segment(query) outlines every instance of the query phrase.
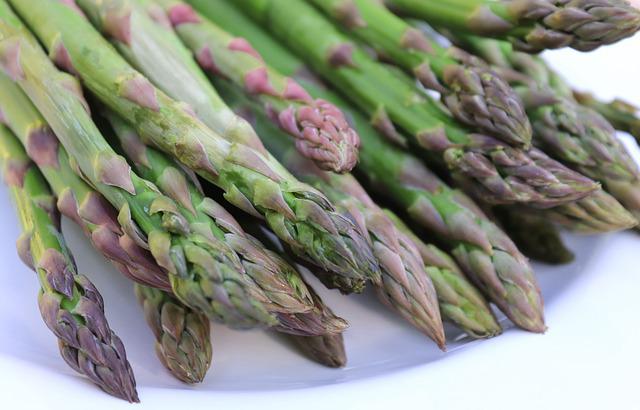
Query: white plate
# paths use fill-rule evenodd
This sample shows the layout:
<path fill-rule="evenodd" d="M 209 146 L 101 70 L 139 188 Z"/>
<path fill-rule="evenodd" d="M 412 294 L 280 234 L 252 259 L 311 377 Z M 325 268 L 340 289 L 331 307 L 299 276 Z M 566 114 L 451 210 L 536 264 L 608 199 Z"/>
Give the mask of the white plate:
<path fill-rule="evenodd" d="M 175 408 L 182 405 L 191 409 L 223 405 L 283 409 L 295 405 L 307 408 L 340 408 L 360 402 L 370 408 L 417 405 L 427 408 L 506 408 L 517 402 L 519 408 L 558 407 L 563 403 L 593 409 L 616 400 L 630 408 L 633 391 L 622 388 L 631 376 L 631 369 L 640 369 L 637 352 L 640 299 L 632 292 L 640 290 L 640 270 L 637 265 L 639 239 L 630 233 L 594 238 L 567 237 L 578 258 L 574 264 L 558 268 L 536 266 L 546 302 L 549 331 L 543 338 L 513 329 L 500 337 L 486 342 L 451 343 L 449 353 L 441 353 L 422 335 L 377 304 L 371 294 L 346 298 L 332 292 L 320 292 L 333 309 L 352 324 L 345 337 L 350 364 L 343 370 L 326 369 L 299 356 L 274 335 L 263 332 L 235 332 L 219 326 L 214 329 L 214 366 L 202 386 L 188 387 L 171 378 L 154 356 L 152 336 L 135 301 L 130 284 L 97 256 L 77 229 L 65 222 L 65 231 L 82 273 L 90 277 L 103 294 L 110 323 L 123 340 L 136 376 L 143 405 L 152 408 Z M 36 305 L 37 279 L 17 258 L 13 244 L 18 235 L 17 223 L 5 189 L 0 189 L 0 221 L 4 246 L 0 248 L 2 294 L 0 307 L 0 408 L 86 408 L 110 408 L 128 406 L 106 395 L 68 369 L 58 355 L 55 340 L 42 323 Z M 634 81 L 640 71 L 638 60 L 639 38 L 585 56 L 569 51 L 554 52 L 549 57 L 571 81 L 604 97 L 621 96 L 640 103 L 640 90 Z"/>

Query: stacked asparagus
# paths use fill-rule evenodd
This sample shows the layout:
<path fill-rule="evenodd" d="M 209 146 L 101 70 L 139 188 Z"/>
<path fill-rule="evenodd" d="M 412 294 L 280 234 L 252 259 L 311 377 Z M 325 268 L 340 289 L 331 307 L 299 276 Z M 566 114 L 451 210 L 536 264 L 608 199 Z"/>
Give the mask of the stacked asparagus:
<path fill-rule="evenodd" d="M 59 228 L 59 212 L 81 226 L 95 248 L 131 281 L 154 337 L 158 359 L 176 378 L 187 383 L 202 382 L 212 362 L 210 321 L 239 329 L 272 329 L 292 340 L 307 357 L 332 368 L 346 365 L 345 320 L 334 314 L 297 270 L 302 263 L 325 285 L 345 293 L 362 292 L 369 283 L 381 302 L 445 350 L 444 319 L 474 338 L 490 338 L 502 332 L 490 302 L 521 328 L 535 333 L 546 330 L 542 296 L 527 256 L 549 263 L 567 263 L 574 257 L 562 242 L 558 227 L 591 234 L 633 228 L 640 216 L 640 170 L 614 135 L 614 127 L 637 134 L 636 109 L 619 101 L 609 104 L 573 91 L 541 58 L 521 52 L 568 46 L 585 51 L 628 37 L 640 28 L 640 12 L 623 0 L 448 0 L 439 2 L 351 0 L 0 0 L 0 142 L 5 179 L 17 206 L 24 232 L 17 246 L 22 259 L 37 272 L 41 283 L 40 306 L 44 321 L 60 341 L 62 358 L 108 393 L 136 402 L 134 377 L 120 341 L 108 327 L 99 293 L 76 269 Z M 461 48 L 445 45 L 430 27 L 440 30 Z"/>

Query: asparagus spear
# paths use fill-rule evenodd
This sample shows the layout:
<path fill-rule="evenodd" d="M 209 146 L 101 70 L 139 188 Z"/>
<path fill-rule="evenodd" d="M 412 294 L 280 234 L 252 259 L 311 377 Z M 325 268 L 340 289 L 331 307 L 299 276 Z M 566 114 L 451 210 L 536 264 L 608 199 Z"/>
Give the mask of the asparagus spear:
<path fill-rule="evenodd" d="M 4 182 L 9 187 L 13 201 L 17 209 L 23 232 L 17 242 L 18 252 L 23 262 L 36 273 L 40 284 L 38 304 L 44 322 L 58 339 L 61 354 L 66 363 L 77 372 L 86 376 L 107 393 L 131 402 L 138 402 L 134 376 L 126 357 L 125 349 L 121 341 L 110 328 L 105 316 L 102 297 L 87 277 L 78 274 L 73 259 L 60 230 L 60 216 L 55 208 L 55 199 L 36 165 L 30 161 L 16 137 L 5 127 L 0 124 L 0 159 L 3 169 Z"/>
<path fill-rule="evenodd" d="M 425 87 L 440 93 L 442 101 L 455 118 L 466 124 L 491 134 L 511 145 L 526 148 L 530 145 L 532 130 L 519 97 L 506 82 L 479 60 L 459 49 L 453 47 L 446 49 L 426 38 L 421 32 L 394 15 L 380 3 L 374 0 L 312 0 L 314 4 L 361 40 L 371 46 L 379 53 L 414 76 Z"/>
<path fill-rule="evenodd" d="M 252 103 L 230 84 L 216 80 L 216 87 L 236 112 L 244 113 L 259 133 L 270 152 L 297 177 L 325 193 L 345 214 L 354 216 L 363 234 L 369 237 L 376 257 L 381 268 L 382 281 L 374 283 L 379 299 L 386 305 L 395 311 L 444 349 L 445 339 L 434 287 L 424 269 L 424 264 L 417 248 L 406 236 L 398 231 L 393 223 L 373 201 L 353 176 L 349 174 L 337 175 L 322 171 L 310 161 L 299 155 L 281 132 L 270 123 L 265 112 L 259 107 Z"/>
<path fill-rule="evenodd" d="M 126 63 L 74 8 L 62 3 L 43 0 L 12 0 L 12 4 L 31 26 L 39 37 L 50 49 L 54 59 L 78 73 L 84 84 L 88 88 L 111 109 L 132 124 L 144 141 L 172 155 L 205 178 L 222 188 L 228 201 L 251 214 L 264 217 L 272 230 L 297 253 L 332 273 L 334 286 L 346 292 L 362 290 L 367 279 L 379 277 L 379 272 L 366 241 L 360 236 L 351 222 L 336 213 L 328 200 L 316 191 L 296 180 L 277 162 L 246 145 L 225 140 L 187 112 L 182 104 L 172 100 Z M 87 52 L 87 44 L 91 44 L 91 52 Z"/>
<path fill-rule="evenodd" d="M 346 366 L 347 358 L 344 343 L 343 332 L 336 332 L 334 333 L 327 333 L 323 335 L 313 336 L 293 335 L 291 334 L 285 335 L 304 355 L 317 362 L 328 367 L 337 368 Z M 316 314 L 320 320 L 327 322 L 334 321 L 340 319 L 321 299 L 310 287 L 316 307 Z"/>
<path fill-rule="evenodd" d="M 171 295 L 158 289 L 136 284 L 134 289 L 136 296 L 144 311 L 145 318 L 156 339 L 155 349 L 158 357 L 164 366 L 170 371 L 173 376 L 186 383 L 200 383 L 204 378 L 211 364 L 212 352 L 210 337 L 210 324 L 206 316 L 185 306 Z"/>
<path fill-rule="evenodd" d="M 75 174 L 66 150 L 60 144 L 46 122 L 22 90 L 5 75 L 0 72 L 0 104 L 6 124 L 18 137 L 33 161 L 37 164 L 54 193 L 58 197 L 57 208 L 62 214 L 75 222 L 81 227 L 96 249 L 108 259 L 126 276 L 137 282 L 166 290 L 171 289 L 167 273 L 157 265 L 148 251 L 135 242 L 133 238 L 124 232 L 118 222 L 116 210 L 101 195 Z"/>
<path fill-rule="evenodd" d="M 417 246 L 425 264 L 425 269 L 430 276 L 435 286 L 443 317 L 454 323 L 472 337 L 477 338 L 489 338 L 499 335 L 502 331 L 488 303 L 484 297 L 469 281 L 450 256 L 434 245 L 425 243 L 407 227 L 405 223 L 389 209 L 384 212 L 391 218 L 398 229 L 407 235 Z"/>
<path fill-rule="evenodd" d="M 86 111 L 87 104 L 82 97 L 79 85 L 74 78 L 57 70 L 11 12 L 6 3 L 0 2 L 0 58 L 7 73 L 23 90 L 39 110 L 77 165 L 84 178 L 119 211 L 118 219 L 124 231 L 144 247 L 148 247 L 158 264 L 168 271 L 173 291 L 182 302 L 205 313 L 212 319 L 240 328 L 274 325 L 275 321 L 262 302 L 266 299 L 261 290 L 247 277 L 235 252 L 224 242 L 204 235 L 188 221 L 171 199 L 160 194 L 155 186 L 132 172 L 125 159 L 115 153 L 104 139 Z"/>
<path fill-rule="evenodd" d="M 240 0 L 235 3 L 267 27 L 293 50 L 305 58 L 306 62 L 341 91 L 372 118 L 372 122 L 388 137 L 402 144 L 406 139 L 395 130 L 395 124 L 405 130 L 415 146 L 429 154 L 429 159 L 438 164 L 446 163 L 457 178 L 470 179 L 477 195 L 491 203 L 517 203 L 524 202 L 543 207 L 553 206 L 579 199 L 597 188 L 597 184 L 551 159 L 539 150 L 527 152 L 508 146 L 489 136 L 473 134 L 458 124 L 441 109 L 439 103 L 417 89 L 410 78 L 373 61 L 366 53 L 355 46 L 311 6 L 300 0 Z M 269 51 L 260 50 L 264 55 Z"/>
<path fill-rule="evenodd" d="M 344 338 L 342 333 L 331 335 L 327 335 L 311 337 L 289 337 L 295 346 L 306 356 L 312 360 L 328 367 L 337 368 L 346 366 L 347 360 L 344 342 Z"/>
<path fill-rule="evenodd" d="M 467 198 L 443 184 L 415 158 L 395 147 L 382 137 L 360 113 L 350 108 L 344 100 L 308 81 L 300 81 L 314 97 L 328 100 L 340 107 L 353 121 L 363 141 L 360 164 L 356 170 L 363 179 L 373 182 L 371 186 L 402 208 L 409 211 L 418 223 L 436 232 L 446 242 L 466 274 L 502 309 L 521 327 L 540 332 L 545 329 L 542 311 L 542 302 L 531 267 L 509 238 L 485 217 L 475 215 Z M 199 11 L 220 24 L 227 22 L 229 31 L 236 27 L 236 33 L 246 37 L 272 66 L 292 72 L 297 69 L 300 74 L 308 72 L 299 61 L 258 27 L 240 14 L 227 3 L 216 0 L 189 0 Z M 207 7 L 215 4 L 215 8 Z"/>
<path fill-rule="evenodd" d="M 132 128 L 120 118 L 112 113 L 106 114 L 114 130 L 119 144 L 133 163 L 140 175 L 156 184 L 162 192 L 171 198 L 183 208 L 183 213 L 194 218 L 192 225 L 197 225 L 206 230 L 206 235 L 215 237 L 226 242 L 238 255 L 247 273 L 265 295 L 267 300 L 263 302 L 269 312 L 274 314 L 278 319 L 277 330 L 289 333 L 307 335 L 318 335 L 343 329 L 343 323 L 336 324 L 330 321 L 314 320 L 307 319 L 315 307 L 309 290 L 297 271 L 275 253 L 267 250 L 264 245 L 246 233 L 231 214 L 210 198 L 204 196 L 196 180 L 189 178 L 189 174 L 183 170 L 165 154 L 150 147 L 146 147 Z"/>
<path fill-rule="evenodd" d="M 640 142 L 640 109 L 629 103 L 620 99 L 616 99 L 610 102 L 604 102 L 599 100 L 592 94 L 574 91 L 574 96 L 579 103 L 595 110 L 603 116 L 617 129 L 629 133 Z"/>
<path fill-rule="evenodd" d="M 602 45 L 608 45 L 633 35 L 640 27 L 640 12 L 626 0 L 457 0 L 435 1 L 409 0 L 383 0 L 390 6 L 401 13 L 426 20 L 431 23 L 457 31 L 509 40 L 516 47 L 524 51 L 531 52 L 564 47 L 570 47 L 582 51 L 590 51 Z"/>
<path fill-rule="evenodd" d="M 159 5 L 149 0 L 78 0 L 79 6 L 85 11 L 96 28 L 109 38 L 124 57 L 137 69 L 147 76 L 156 85 L 172 97 L 189 104 L 199 118 L 211 128 L 223 135 L 254 134 L 249 125 L 234 116 L 218 95 L 192 57 L 191 53 L 180 41 L 171 28 L 169 19 Z M 255 87 L 257 92 L 263 91 L 267 101 L 272 106 L 281 126 L 289 131 L 296 140 L 301 153 L 313 159 L 326 169 L 341 172 L 351 169 L 357 161 L 358 136 L 348 125 L 338 110 L 325 104 L 307 99 L 301 102 L 299 96 L 294 95 L 295 84 L 282 83 L 286 86 L 278 96 L 272 96 L 256 82 L 263 71 L 247 70 L 242 75 L 234 69 L 229 73 Z M 217 30 L 223 38 L 223 49 L 233 55 L 239 53 L 241 61 L 245 54 L 241 49 L 242 42 Z M 210 62 L 215 61 L 215 67 L 226 68 L 216 52 L 215 56 L 208 55 Z M 169 17 L 181 16 L 180 11 L 173 7 L 177 12 L 170 13 Z"/>
<path fill-rule="evenodd" d="M 574 100 L 567 84 L 540 58 L 513 51 L 508 43 L 468 36 L 459 38 L 465 45 L 476 51 L 493 64 L 507 70 L 515 70 L 525 75 L 512 75 L 512 82 L 524 89 L 538 89 L 545 93 L 550 93 L 556 97 L 557 102 L 551 105 L 533 106 L 527 109 L 534 128 L 534 144 L 540 147 L 572 168 L 598 181 L 637 218 L 640 216 L 640 169 L 626 149 L 616 137 L 613 127 L 600 115 L 594 110 L 581 106 Z"/>
<path fill-rule="evenodd" d="M 557 229 L 551 221 L 551 220 L 543 215 L 537 214 L 525 208 L 505 207 L 499 207 L 493 210 L 500 223 L 522 252 L 527 256 L 535 260 L 554 265 L 569 263 L 574 260 L 574 255 L 565 245 Z"/>

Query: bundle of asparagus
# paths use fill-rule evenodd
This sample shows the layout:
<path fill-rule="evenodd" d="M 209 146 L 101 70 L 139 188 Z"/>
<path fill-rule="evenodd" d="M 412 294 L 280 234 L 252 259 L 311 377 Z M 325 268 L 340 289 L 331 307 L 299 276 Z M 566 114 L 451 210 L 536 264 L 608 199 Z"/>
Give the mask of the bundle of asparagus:
<path fill-rule="evenodd" d="M 130 280 L 153 336 L 157 357 L 172 375 L 186 383 L 202 382 L 213 361 L 210 321 L 238 329 L 275 329 L 310 359 L 333 368 L 347 365 L 348 322 L 335 314 L 299 273 L 303 264 L 326 286 L 346 293 L 361 292 L 369 283 L 381 302 L 444 350 L 447 340 L 442 321 L 448 321 L 472 338 L 491 338 L 503 332 L 491 303 L 518 327 L 533 332 L 545 332 L 543 298 L 527 256 L 546 263 L 569 263 L 574 255 L 563 243 L 560 228 L 591 234 L 634 228 L 640 215 L 640 169 L 614 134 L 614 128 L 639 136 L 638 109 L 619 100 L 609 103 L 573 90 L 542 58 L 524 53 L 568 46 L 585 52 L 626 38 L 640 29 L 640 12 L 625 0 L 384 0 L 0 0 L 0 161 L 24 232 L 18 242 L 19 256 L 39 275 L 39 305 L 44 322 L 58 339 L 63 360 L 108 393 L 130 401 L 138 401 L 133 373 L 122 343 L 108 325 L 99 291 L 77 270 L 60 231 L 60 214 L 78 224 L 96 249 Z M 452 39 L 456 47 L 439 40 L 432 28 Z"/>

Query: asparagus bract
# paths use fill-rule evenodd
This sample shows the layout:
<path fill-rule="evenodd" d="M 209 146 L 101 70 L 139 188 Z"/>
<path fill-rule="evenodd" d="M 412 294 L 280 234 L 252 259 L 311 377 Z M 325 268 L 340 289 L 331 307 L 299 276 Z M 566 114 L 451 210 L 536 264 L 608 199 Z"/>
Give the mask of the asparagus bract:
<path fill-rule="evenodd" d="M 372 121 L 385 136 L 404 146 L 408 142 L 394 126 L 404 129 L 413 144 L 425 152 L 434 163 L 447 165 L 456 177 L 471 180 L 478 196 L 492 203 L 515 203 L 524 202 L 545 208 L 576 200 L 598 188 L 596 183 L 553 160 L 539 150 L 524 151 L 507 145 L 490 136 L 473 134 L 458 124 L 442 110 L 439 103 L 418 89 L 410 78 L 374 61 L 341 33 L 316 10 L 301 0 L 241 0 L 234 3 L 260 22 L 306 61 L 308 65 L 318 72 L 370 116 Z M 266 60 L 268 51 L 260 50 Z"/>
<path fill-rule="evenodd" d="M 241 263 L 233 250 L 222 241 L 204 235 L 188 222 L 174 201 L 160 193 L 154 185 L 133 173 L 124 158 L 116 154 L 105 140 L 87 112 L 87 105 L 82 96 L 80 86 L 73 77 L 57 70 L 11 12 L 6 3 L 2 2 L 0 10 L 0 59 L 8 76 L 18 84 L 39 110 L 71 157 L 77 162 L 78 172 L 118 210 L 118 220 L 121 226 L 140 246 L 148 248 L 158 264 L 168 272 L 173 292 L 184 303 L 207 314 L 210 318 L 240 328 L 274 325 L 275 319 L 259 300 L 260 290 L 245 274 Z"/>
<path fill-rule="evenodd" d="M 124 346 L 116 334 L 111 330 L 105 317 L 102 297 L 89 279 L 78 273 L 74 262 L 60 230 L 60 216 L 56 209 L 56 200 L 36 165 L 29 160 L 20 143 L 6 127 L 0 124 L 0 160 L 2 164 L 4 181 L 9 188 L 22 226 L 22 233 L 17 242 L 17 248 L 22 261 L 36 273 L 40 284 L 38 304 L 44 322 L 59 340 L 60 353 L 67 364 L 77 372 L 86 376 L 107 393 L 131 402 L 138 402 L 133 372 L 127 360 Z"/>
<path fill-rule="evenodd" d="M 278 255 L 274 252 L 265 249 L 264 245 L 246 233 L 231 214 L 210 198 L 204 196 L 194 179 L 163 153 L 143 144 L 133 129 L 121 119 L 109 112 L 107 115 L 121 146 L 140 174 L 157 185 L 161 191 L 179 204 L 190 223 L 208 236 L 212 236 L 225 242 L 237 253 L 246 273 L 261 290 L 263 295 L 261 303 L 279 319 L 275 329 L 289 333 L 307 335 L 317 335 L 326 333 L 332 326 L 322 321 L 307 320 L 308 315 L 315 307 L 309 290 L 297 271 Z"/>
<path fill-rule="evenodd" d="M 564 47 L 570 47 L 582 51 L 590 51 L 602 45 L 608 45 L 630 36 L 640 29 L 640 11 L 625 0 L 457 0 L 435 1 L 411 0 L 383 0 L 389 5 L 400 12 L 453 30 L 509 40 L 518 48 L 524 51 L 531 52 Z"/>
<path fill-rule="evenodd" d="M 456 118 L 467 125 L 478 128 L 511 145 L 528 148 L 530 144 L 532 129 L 519 97 L 506 82 L 479 60 L 459 49 L 453 47 L 446 49 L 429 40 L 419 31 L 392 13 L 376 0 L 313 0 L 312 2 L 357 37 L 371 46 L 379 53 L 414 76 L 425 87 L 440 93 L 442 101 Z"/>
<path fill-rule="evenodd" d="M 337 214 L 328 200 L 318 192 L 296 180 L 277 162 L 246 145 L 226 140 L 190 114 L 182 104 L 172 99 L 155 87 L 121 57 L 114 50 L 75 9 L 67 4 L 45 0 L 12 1 L 17 11 L 30 25 L 41 40 L 50 50 L 54 60 L 61 62 L 79 75 L 85 85 L 106 105 L 134 126 L 146 144 L 153 145 L 177 158 L 189 168 L 223 189 L 229 202 L 254 215 L 264 217 L 271 229 L 297 253 L 333 274 L 333 285 L 346 292 L 361 291 L 367 279 L 379 277 L 378 269 L 364 238 L 360 236 L 352 222 Z M 87 44 L 91 44 L 91 52 L 87 52 Z"/>
<path fill-rule="evenodd" d="M 174 2 L 165 4 L 169 12 L 168 17 L 157 2 L 149 0 L 78 0 L 78 4 L 88 15 L 93 23 L 104 35 L 109 37 L 120 52 L 133 66 L 147 76 L 153 83 L 172 97 L 189 104 L 200 119 L 211 128 L 224 136 L 254 134 L 249 125 L 233 115 L 222 101 L 192 57 L 191 52 L 179 41 L 169 24 L 198 22 L 197 16 L 184 10 L 190 6 Z M 342 172 L 353 167 L 357 160 L 357 136 L 337 110 L 325 103 L 312 101 L 294 93 L 300 88 L 285 81 L 279 97 L 269 95 L 274 89 L 269 87 L 277 84 L 264 78 L 265 69 L 254 70 L 249 49 L 242 49 L 242 39 L 236 39 L 214 27 L 212 38 L 220 38 L 223 52 L 238 60 L 231 71 L 227 71 L 216 49 L 212 47 L 194 49 L 201 63 L 206 60 L 218 70 L 217 74 L 235 74 L 234 78 L 243 80 L 267 99 L 273 99 L 274 114 L 282 127 L 288 129 L 297 142 L 300 151 L 328 169 Z M 253 135 L 242 142 L 248 143 L 257 138 Z M 241 75 L 238 68 L 245 70 Z"/>
<path fill-rule="evenodd" d="M 204 378 L 211 364 L 212 356 L 212 350 L 210 336 L 210 326 L 208 318 L 204 315 L 185 306 L 171 295 L 160 290 L 136 284 L 134 289 L 136 296 L 144 311 L 145 320 L 153 332 L 156 339 L 155 349 L 158 357 L 164 366 L 177 378 L 186 383 L 200 383 Z"/>
<path fill-rule="evenodd" d="M 117 212 L 104 198 L 73 171 L 69 156 L 40 114 L 20 88 L 4 74 L 0 73 L 0 108 L 4 114 L 4 120 L 19 139 L 31 159 L 37 164 L 57 198 L 57 208 L 65 216 L 71 219 L 81 227 L 96 249 L 108 259 L 126 276 L 137 282 L 166 290 L 171 289 L 167 273 L 156 264 L 148 250 L 142 247 L 130 236 L 122 230 L 117 218 Z"/>

